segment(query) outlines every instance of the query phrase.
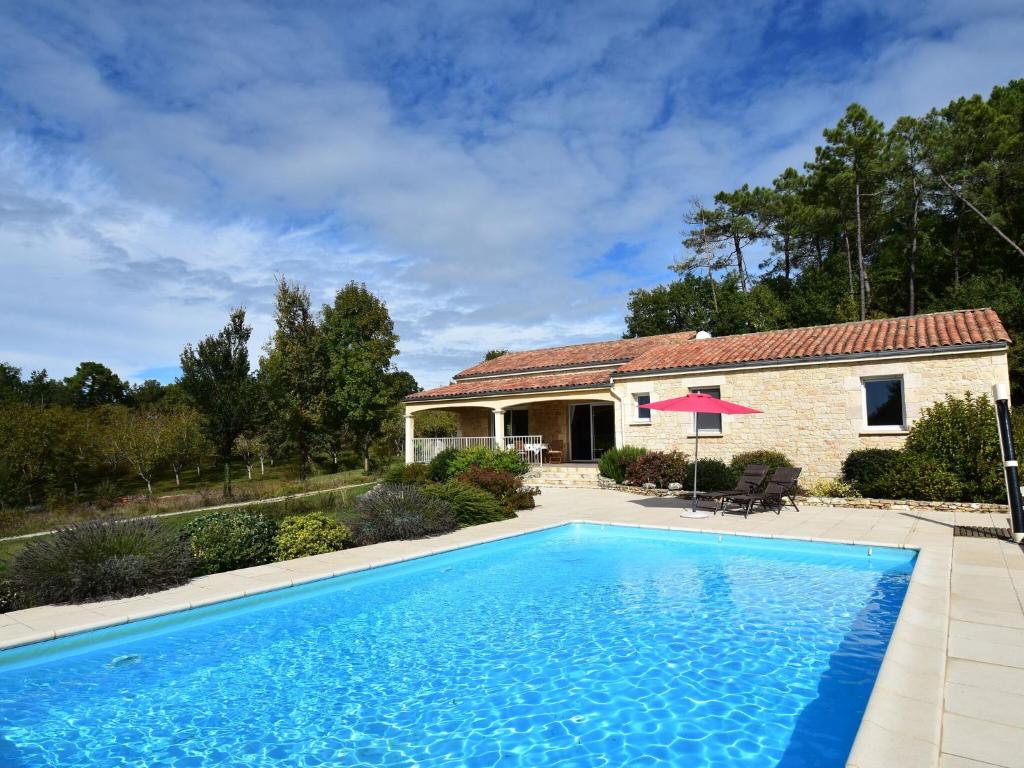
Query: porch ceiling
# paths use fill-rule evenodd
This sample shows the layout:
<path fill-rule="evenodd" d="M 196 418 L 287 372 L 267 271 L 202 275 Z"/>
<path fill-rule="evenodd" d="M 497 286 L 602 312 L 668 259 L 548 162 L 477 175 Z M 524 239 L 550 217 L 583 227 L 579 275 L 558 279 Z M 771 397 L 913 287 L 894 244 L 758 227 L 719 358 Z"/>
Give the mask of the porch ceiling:
<path fill-rule="evenodd" d="M 558 393 L 581 389 L 610 388 L 611 369 L 561 373 L 532 374 L 458 381 L 452 384 L 412 394 L 405 399 L 406 404 L 455 400 L 463 400 L 513 393 Z"/>

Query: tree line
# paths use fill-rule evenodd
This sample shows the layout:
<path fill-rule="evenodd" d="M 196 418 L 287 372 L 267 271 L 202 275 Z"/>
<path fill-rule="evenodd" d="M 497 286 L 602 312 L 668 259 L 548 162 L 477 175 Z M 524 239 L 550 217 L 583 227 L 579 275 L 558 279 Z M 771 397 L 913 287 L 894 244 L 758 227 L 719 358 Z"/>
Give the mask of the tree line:
<path fill-rule="evenodd" d="M 888 128 L 859 104 L 851 104 L 835 127 L 823 130 L 823 142 L 801 169 L 785 168 L 768 187 L 745 184 L 732 191 L 721 191 L 709 202 L 694 200 L 685 215 L 684 254 L 669 267 L 678 276 L 664 285 L 630 292 L 625 337 L 703 328 L 719 335 L 987 306 L 997 310 L 1015 341 L 1024 329 L 1024 80 L 1015 80 L 984 97 L 960 98 L 921 117 L 901 116 Z M 1015 403 L 1024 400 L 1024 351 L 1012 344 L 1010 361 Z"/>
<path fill-rule="evenodd" d="M 0 362 L 0 505 L 80 500 L 87 487 L 91 491 L 128 473 L 139 478 L 150 492 L 158 472 L 172 472 L 177 485 L 185 472 L 201 473 L 204 461 L 212 459 L 224 468 L 224 495 L 231 495 L 231 460 L 241 458 L 251 479 L 254 467 L 285 457 L 295 461 L 300 477 L 310 474 L 319 460 L 340 468 L 341 456 L 355 454 L 367 470 L 373 454 L 385 462 L 396 454 L 403 438 L 399 399 L 419 388 L 413 376 L 394 367 L 398 338 L 386 305 L 362 284 L 351 282 L 336 293 L 333 302 L 315 310 L 305 287 L 281 278 L 276 291 L 275 329 L 253 371 L 248 348 L 252 330 L 243 307 L 232 310 L 224 328 L 182 349 L 180 378 L 166 386 L 154 380 L 132 386 L 99 362 L 84 362 L 65 380 L 51 379 L 45 370 L 32 372 L 25 378 L 17 367 Z"/>

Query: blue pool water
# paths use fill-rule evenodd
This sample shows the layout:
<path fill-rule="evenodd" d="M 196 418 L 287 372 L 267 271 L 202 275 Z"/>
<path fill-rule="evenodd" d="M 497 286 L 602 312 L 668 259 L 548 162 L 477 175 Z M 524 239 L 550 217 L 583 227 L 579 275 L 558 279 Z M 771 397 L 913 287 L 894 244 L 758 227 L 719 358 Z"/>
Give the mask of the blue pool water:
<path fill-rule="evenodd" d="M 0 653 L 0 765 L 7 766 L 664 766 L 842 767 L 851 745 L 911 575 L 914 552 L 789 542 L 572 524 L 552 530 L 33 647 Z"/>

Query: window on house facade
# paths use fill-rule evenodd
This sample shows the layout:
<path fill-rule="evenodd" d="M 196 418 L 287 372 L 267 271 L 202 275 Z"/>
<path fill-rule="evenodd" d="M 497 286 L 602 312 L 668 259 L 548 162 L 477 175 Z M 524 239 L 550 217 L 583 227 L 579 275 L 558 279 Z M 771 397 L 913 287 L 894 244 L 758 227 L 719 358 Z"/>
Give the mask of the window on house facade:
<path fill-rule="evenodd" d="M 651 397 L 649 393 L 638 393 L 633 395 L 635 406 L 634 421 L 651 422 L 651 409 L 641 409 L 640 406 L 649 404 L 651 401 Z"/>
<path fill-rule="evenodd" d="M 695 413 L 693 428 L 696 434 L 721 434 L 722 430 L 722 418 L 721 414 L 704 413 Z M 703 388 L 694 388 L 690 389 L 690 393 L 700 393 L 707 394 L 720 399 L 721 397 L 720 387 L 705 387 Z"/>
<path fill-rule="evenodd" d="M 902 377 L 862 379 L 864 395 L 866 426 L 870 428 L 890 428 L 901 429 L 905 428 L 905 415 L 903 381 Z"/>
<path fill-rule="evenodd" d="M 504 432 L 506 436 L 526 436 L 530 434 L 529 429 L 528 410 L 525 408 L 507 409 L 504 414 L 505 425 Z"/>

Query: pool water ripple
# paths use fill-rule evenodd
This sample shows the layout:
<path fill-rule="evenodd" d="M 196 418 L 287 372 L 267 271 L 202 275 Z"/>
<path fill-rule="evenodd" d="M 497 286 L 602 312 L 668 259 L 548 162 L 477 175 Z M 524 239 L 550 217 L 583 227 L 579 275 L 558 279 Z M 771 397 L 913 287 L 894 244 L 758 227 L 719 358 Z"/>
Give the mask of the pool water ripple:
<path fill-rule="evenodd" d="M 115 642 L 52 652 L 0 671 L 0 764 L 14 766 L 538 766 L 668 766 L 821 767 L 844 765 L 903 598 L 913 564 L 911 553 L 813 545 L 728 541 L 688 534 L 575 525 L 339 579 L 192 623 L 185 622 Z"/>

